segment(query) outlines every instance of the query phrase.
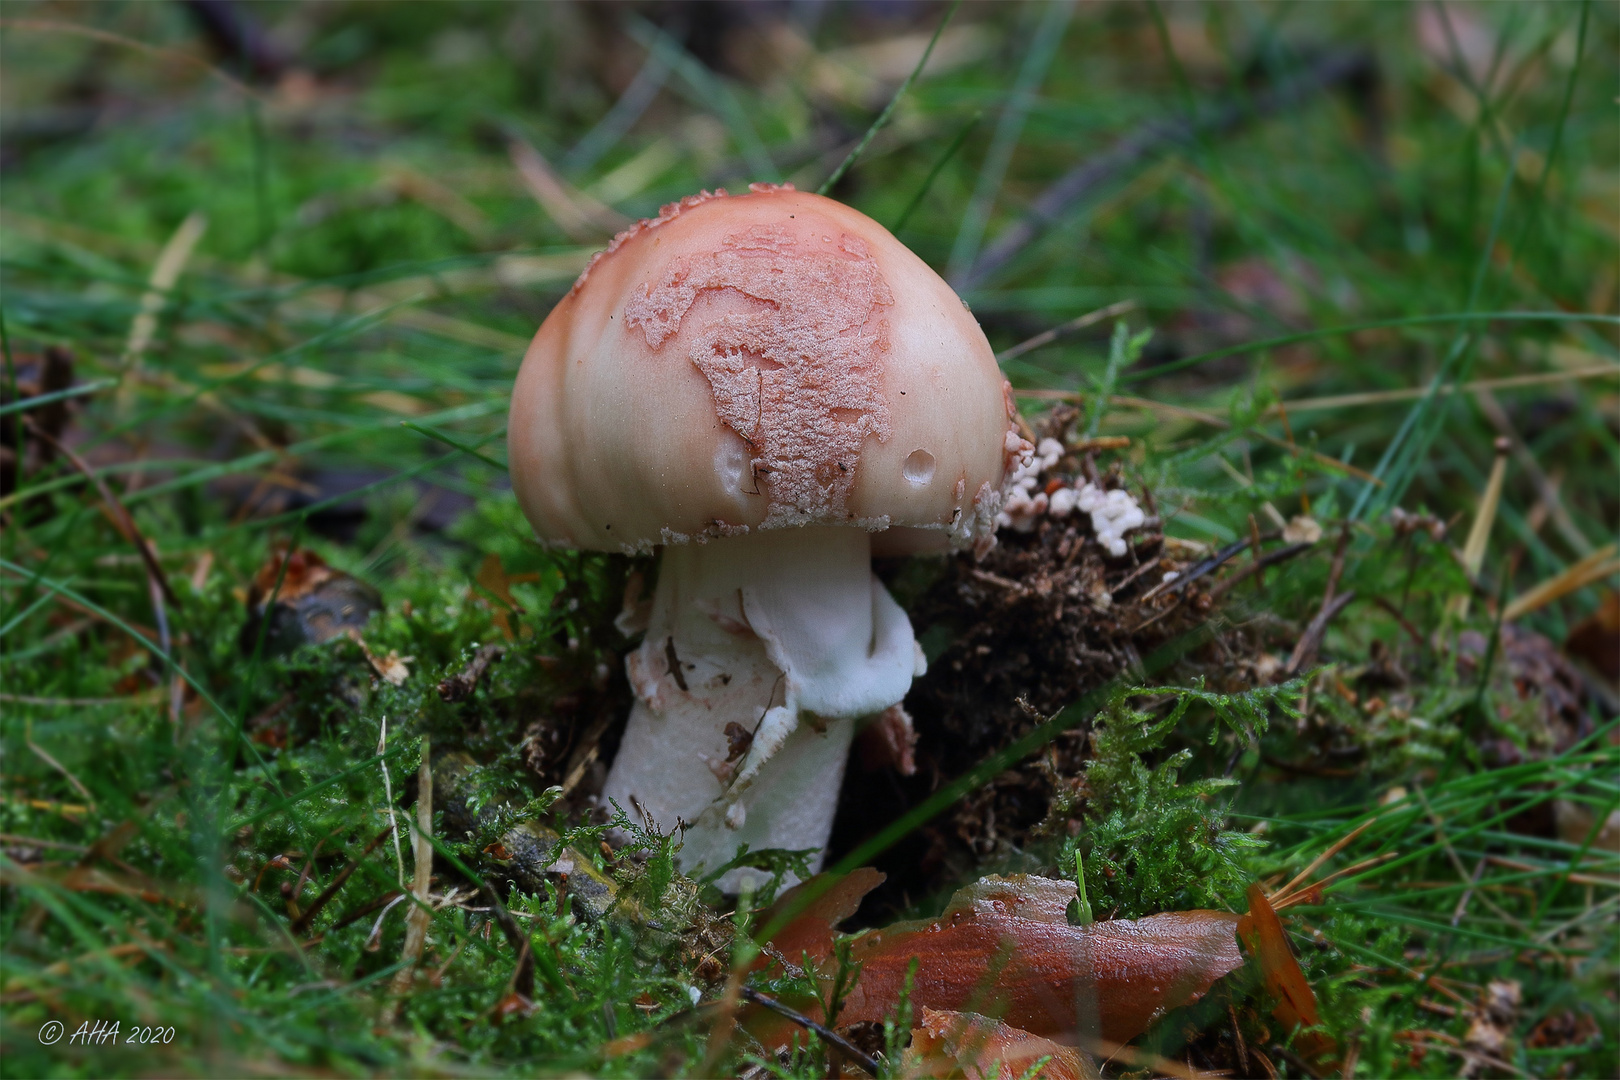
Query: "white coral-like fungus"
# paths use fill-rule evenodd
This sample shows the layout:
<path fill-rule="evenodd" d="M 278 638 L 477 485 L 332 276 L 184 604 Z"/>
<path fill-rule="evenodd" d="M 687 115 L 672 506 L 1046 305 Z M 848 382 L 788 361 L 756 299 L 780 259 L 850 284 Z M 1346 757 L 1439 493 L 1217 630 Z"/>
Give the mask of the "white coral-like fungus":
<path fill-rule="evenodd" d="M 1125 533 L 1142 525 L 1147 517 L 1129 493 L 1121 489 L 1105 491 L 1088 482 L 1078 490 L 1077 508 L 1091 515 L 1093 530 L 1099 543 L 1115 557 L 1125 554 L 1127 547 L 1123 537 Z"/>

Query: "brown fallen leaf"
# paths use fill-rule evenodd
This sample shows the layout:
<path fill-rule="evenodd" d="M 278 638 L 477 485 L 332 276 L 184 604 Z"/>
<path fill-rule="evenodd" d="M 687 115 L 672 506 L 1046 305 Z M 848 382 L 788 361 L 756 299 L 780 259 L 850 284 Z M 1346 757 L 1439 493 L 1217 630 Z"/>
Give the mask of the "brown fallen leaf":
<path fill-rule="evenodd" d="M 1604 676 L 1611 684 L 1620 684 L 1620 592 L 1611 589 L 1606 591 L 1598 608 L 1569 631 L 1564 647 L 1567 654 L 1585 661 Z"/>
<path fill-rule="evenodd" d="M 1248 888 L 1249 912 L 1237 922 L 1237 933 L 1250 953 L 1257 959 L 1267 990 L 1278 1000 L 1272 1014 L 1286 1030 L 1317 1027 L 1321 1021 L 1315 997 L 1294 956 L 1275 910 L 1258 883 Z M 1331 1036 L 1319 1031 L 1305 1030 L 1298 1035 L 1294 1044 L 1297 1052 L 1308 1062 L 1337 1057 L 1337 1044 Z"/>
<path fill-rule="evenodd" d="M 905 1059 L 904 1075 L 920 1077 L 965 1077 L 969 1080 L 1011 1080 L 1028 1075 L 1039 1064 L 1041 1080 L 1093 1080 L 1101 1075 L 1095 1064 L 1082 1052 L 978 1014 L 943 1011 L 923 1008 L 920 1025 L 912 1030 L 912 1041 Z"/>
<path fill-rule="evenodd" d="M 316 552 L 306 548 L 290 550 L 279 546 L 254 575 L 247 597 L 248 617 L 238 638 L 243 654 L 251 654 L 257 647 L 262 634 L 264 651 L 273 654 L 289 651 L 303 644 L 320 644 L 340 636 L 354 636 L 383 605 L 380 594 L 370 585 L 328 565 Z"/>
<path fill-rule="evenodd" d="M 1129 1042 L 1170 1010 L 1197 1000 L 1219 979 L 1244 963 L 1235 936 L 1239 916 L 1206 910 L 1165 913 L 1138 920 L 1105 921 L 1071 927 L 1065 912 L 1077 893 L 1073 882 L 1020 875 L 986 878 L 957 892 L 939 918 L 897 924 L 856 937 L 850 958 L 864 966 L 838 1017 L 840 1025 L 883 1020 L 898 1000 L 913 957 L 918 962 L 911 999 L 913 1007 L 958 1012 L 997 1013 L 1008 1024 L 1042 1037 L 1097 1036 L 1115 1042 Z M 814 929 L 797 921 L 789 927 L 794 954 L 781 944 L 782 934 L 772 937 L 782 955 L 809 954 L 824 959 L 830 952 L 830 934 L 818 950 L 810 945 Z M 785 1045 L 792 1033 L 763 1017 L 749 1016 L 746 1024 L 765 1045 Z M 830 925 L 829 913 L 854 909 L 854 874 L 839 884 L 840 900 L 821 909 L 818 918 Z M 819 1005 L 804 1001 L 802 1008 L 819 1018 Z"/>
<path fill-rule="evenodd" d="M 837 925 L 854 914 L 864 896 L 886 880 L 886 875 L 870 867 L 861 867 L 844 876 L 819 895 L 784 928 L 771 936 L 770 943 L 773 951 L 794 965 L 800 964 L 806 952 L 815 963 L 825 962 L 830 956 Z M 781 913 L 792 908 L 809 889 L 822 887 L 830 875 L 819 874 L 783 893 L 759 920 L 759 925 L 768 927 Z M 756 961 L 755 968 L 768 967 L 772 961 L 770 955 L 763 955 Z"/>

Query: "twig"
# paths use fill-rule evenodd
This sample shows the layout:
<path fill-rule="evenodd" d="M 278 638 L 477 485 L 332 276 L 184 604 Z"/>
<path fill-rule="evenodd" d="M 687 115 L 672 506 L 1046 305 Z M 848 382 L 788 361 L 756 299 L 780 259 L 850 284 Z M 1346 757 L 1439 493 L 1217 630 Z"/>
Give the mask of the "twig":
<path fill-rule="evenodd" d="M 394 832 L 394 826 L 390 825 L 376 836 L 366 847 L 361 854 L 347 863 L 325 890 L 293 922 L 291 928 L 294 933 L 303 933 L 318 913 L 336 894 L 346 882 L 362 860 L 369 856 L 384 839 Z"/>
<path fill-rule="evenodd" d="M 1394 618 L 1402 628 L 1420 649 L 1425 649 L 1427 645 L 1418 629 L 1393 603 L 1386 598 L 1381 596 L 1372 597 L 1372 602 Z"/>
<path fill-rule="evenodd" d="M 368 914 L 399 899 L 403 894 L 392 890 L 339 917 L 332 925 L 331 930 L 335 931 L 349 925 Z"/>
<path fill-rule="evenodd" d="M 1314 659 L 1330 621 L 1356 598 L 1356 590 L 1350 590 L 1335 597 L 1322 608 L 1306 629 L 1284 669 L 1284 674 L 1291 678 Z"/>
<path fill-rule="evenodd" d="M 1454 928 L 1458 926 L 1472 898 L 1479 881 L 1488 862 L 1488 857 L 1480 858 L 1468 880 L 1468 886 L 1459 898 L 1449 924 Z"/>
<path fill-rule="evenodd" d="M 996 355 L 997 362 L 1003 362 L 1048 344 L 1062 335 L 1082 329 L 1116 316 L 1135 310 L 1138 305 L 1134 299 L 1127 299 L 1087 313 L 1036 335 Z"/>
<path fill-rule="evenodd" d="M 1560 867 L 1540 866 L 1495 855 L 1490 855 L 1485 857 L 1490 864 L 1504 868 L 1526 872 L 1543 872 L 1549 875 L 1555 875 L 1560 872 Z M 1592 885 L 1597 887 L 1620 888 L 1620 878 L 1606 878 L 1586 874 L 1572 873 L 1567 876 L 1568 881 L 1578 884 Z"/>
<path fill-rule="evenodd" d="M 1446 833 L 1443 821 L 1432 806 L 1422 786 L 1414 781 L 1413 792 L 1423 807 L 1435 831 L 1436 838 L 1462 882 L 1471 886 L 1473 880 L 1452 846 Z M 1527 937 L 1532 933 L 1522 922 L 1503 909 L 1481 891 L 1478 897 L 1493 913 Z"/>
<path fill-rule="evenodd" d="M 1289 78 L 1255 95 L 1234 95 L 1225 103 L 1194 117 L 1151 122 L 1070 171 L 1039 196 L 1022 219 L 1003 231 L 967 270 L 951 282 L 960 292 L 977 288 L 1076 203 L 1148 157 L 1174 145 L 1186 143 L 1203 136 L 1227 132 L 1249 121 L 1298 103 L 1335 84 L 1369 76 L 1374 71 L 1372 58 L 1362 52 L 1344 52 L 1328 56 L 1311 71 Z"/>
<path fill-rule="evenodd" d="M 1289 560 L 1313 548 L 1315 544 L 1311 542 L 1300 542 L 1285 546 L 1263 554 L 1253 561 L 1244 565 L 1233 574 L 1216 583 L 1211 590 L 1211 598 L 1218 598 L 1249 577 L 1259 575 L 1264 569 Z"/>
<path fill-rule="evenodd" d="M 1251 541 L 1248 537 L 1228 545 L 1195 565 L 1171 581 L 1162 582 L 1142 595 L 1138 600 L 1145 601 L 1165 592 L 1180 592 L 1193 582 L 1207 575 L 1250 547 Z M 1268 534 L 1267 538 L 1276 534 Z"/>
<path fill-rule="evenodd" d="M 0 28 L 64 33 L 139 51 L 170 65 L 177 64 L 195 67 L 220 80 L 247 98 L 262 99 L 260 94 L 217 66 L 181 49 L 164 48 L 122 35 L 76 23 L 42 19 L 9 19 L 0 19 Z"/>
<path fill-rule="evenodd" d="M 848 1057 L 873 1077 L 879 1076 L 881 1067 L 878 1061 L 865 1053 L 836 1032 L 781 1003 L 748 987 L 742 987 L 740 993 L 744 999 L 773 1011 L 816 1035 Z"/>
<path fill-rule="evenodd" d="M 1346 527 L 1341 533 L 1335 552 L 1321 606 L 1297 644 L 1284 670 L 1285 675 L 1291 678 L 1312 661 L 1319 649 L 1327 628 L 1333 618 L 1356 597 L 1355 589 L 1338 596 L 1337 589 L 1343 571 L 1350 533 Z"/>
<path fill-rule="evenodd" d="M 89 850 L 83 845 L 6 833 L 0 833 L 0 843 L 16 844 L 72 851 L 82 853 Z"/>
<path fill-rule="evenodd" d="M 490 643 L 480 647 L 460 673 L 442 679 L 437 686 L 437 694 L 444 702 L 458 702 L 471 696 L 490 665 L 504 656 L 505 650 L 500 644 Z"/>

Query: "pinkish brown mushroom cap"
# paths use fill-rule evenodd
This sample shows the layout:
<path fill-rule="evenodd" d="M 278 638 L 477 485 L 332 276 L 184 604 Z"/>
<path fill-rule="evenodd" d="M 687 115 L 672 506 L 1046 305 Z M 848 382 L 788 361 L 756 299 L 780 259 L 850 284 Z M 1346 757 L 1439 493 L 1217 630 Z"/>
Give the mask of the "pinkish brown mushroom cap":
<path fill-rule="evenodd" d="M 1004 381 L 985 336 L 963 303 L 937 274 L 872 219 L 833 200 L 783 187 L 755 184 L 747 194 L 705 193 L 672 205 L 617 237 L 546 319 L 527 352 L 513 393 L 508 438 L 512 483 L 523 510 L 542 540 L 578 548 L 648 550 L 650 546 L 805 525 L 848 525 L 870 530 L 880 553 L 967 547 L 991 534 L 1007 462 L 1009 415 Z"/>

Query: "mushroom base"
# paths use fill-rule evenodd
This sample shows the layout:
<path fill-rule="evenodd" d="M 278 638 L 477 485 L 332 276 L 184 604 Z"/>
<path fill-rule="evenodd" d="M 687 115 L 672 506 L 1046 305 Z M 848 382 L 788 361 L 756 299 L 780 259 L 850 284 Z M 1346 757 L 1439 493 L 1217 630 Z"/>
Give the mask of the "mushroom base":
<path fill-rule="evenodd" d="M 678 860 L 684 872 L 698 876 L 733 859 L 739 847 L 813 849 L 812 870 L 820 867 L 856 722 L 900 701 L 923 665 L 908 619 L 870 570 L 870 534 L 863 529 L 830 527 L 770 531 L 665 549 L 646 638 L 625 663 L 638 699 L 602 795 L 667 832 L 684 822 L 686 835 Z M 745 868 L 725 873 L 718 885 L 729 892 L 765 874 Z"/>

